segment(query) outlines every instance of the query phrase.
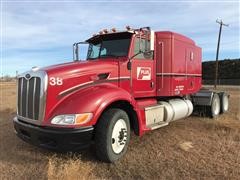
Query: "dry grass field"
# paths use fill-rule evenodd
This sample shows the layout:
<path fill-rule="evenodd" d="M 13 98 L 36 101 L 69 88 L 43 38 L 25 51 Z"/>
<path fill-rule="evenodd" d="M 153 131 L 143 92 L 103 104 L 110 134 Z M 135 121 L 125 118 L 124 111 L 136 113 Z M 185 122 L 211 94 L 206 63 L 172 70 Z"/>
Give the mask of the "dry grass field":
<path fill-rule="evenodd" d="M 240 87 L 220 87 L 230 93 L 230 111 L 214 120 L 207 118 L 196 117 L 192 116 L 188 118 L 171 123 L 170 125 L 146 134 L 142 137 L 138 137 L 132 134 L 131 140 L 127 154 L 120 160 L 113 164 L 102 163 L 97 160 L 94 155 L 94 147 L 75 153 L 61 154 L 38 148 L 28 144 L 17 138 L 13 131 L 12 120 L 16 113 L 16 87 L 14 83 L 2 83 L 0 86 L 0 167 L 0 179 L 101 179 L 198 179 L 240 179 L 240 173 Z"/>

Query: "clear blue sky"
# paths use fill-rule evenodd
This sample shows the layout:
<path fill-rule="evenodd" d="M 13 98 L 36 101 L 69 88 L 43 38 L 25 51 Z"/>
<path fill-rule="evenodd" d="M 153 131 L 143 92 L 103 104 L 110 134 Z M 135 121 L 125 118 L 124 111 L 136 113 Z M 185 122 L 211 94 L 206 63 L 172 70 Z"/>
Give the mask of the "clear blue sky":
<path fill-rule="evenodd" d="M 240 23 L 239 16 L 239 1 L 173 1 L 164 1 L 160 2 L 154 1 L 113 1 L 87 1 L 83 2 L 65 1 L 31 1 L 3 0 L 1 10 L 2 19 L 1 28 L 2 51 L 1 68 L 1 74 L 6 75 L 6 74 L 15 75 L 16 69 L 20 73 L 30 69 L 31 67 L 36 66 L 41 67 L 58 63 L 67 62 L 72 60 L 72 44 L 77 41 L 85 40 L 93 34 L 98 32 L 103 29 L 115 27 L 119 30 L 124 29 L 126 25 L 136 28 L 143 26 L 149 26 L 154 30 L 171 30 L 185 35 L 193 39 L 203 50 L 203 60 L 211 60 L 215 59 L 218 32 L 220 26 L 216 23 L 216 19 L 220 18 L 231 26 L 223 28 L 219 59 L 240 57 L 239 30 Z"/>

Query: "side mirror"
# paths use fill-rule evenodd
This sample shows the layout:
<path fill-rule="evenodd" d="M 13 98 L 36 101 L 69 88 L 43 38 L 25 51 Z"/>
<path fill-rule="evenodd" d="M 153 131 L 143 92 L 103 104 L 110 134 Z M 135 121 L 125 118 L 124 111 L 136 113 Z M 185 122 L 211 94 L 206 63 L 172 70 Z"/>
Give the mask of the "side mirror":
<path fill-rule="evenodd" d="M 130 61 L 128 61 L 127 65 L 127 69 L 130 70 L 131 70 L 132 62 Z"/>
<path fill-rule="evenodd" d="M 144 53 L 149 53 L 153 51 L 154 51 L 154 44 L 155 38 L 155 34 L 153 30 L 149 30 L 151 31 L 148 31 L 149 41 L 145 40 L 145 46 Z"/>
<path fill-rule="evenodd" d="M 131 70 L 132 63 L 131 60 L 138 55 L 144 52 L 140 51 L 139 52 L 135 54 L 131 57 L 128 59 L 127 68 L 129 70 Z"/>
<path fill-rule="evenodd" d="M 87 51 L 88 49 L 88 42 L 76 42 L 78 43 L 74 43 L 73 46 L 73 61 L 79 61 L 79 50 L 79 48 L 80 50 L 79 45 L 83 46 L 81 49 L 82 50 L 83 50 Z M 83 45 L 86 45 L 85 48 Z M 81 56 L 80 58 L 83 59 Z"/>
<path fill-rule="evenodd" d="M 150 32 L 150 51 L 154 51 L 154 45 L 155 37 L 155 33 L 152 29 Z"/>
<path fill-rule="evenodd" d="M 78 53 L 78 45 L 79 44 L 75 43 L 73 45 L 73 61 L 78 61 L 79 60 Z"/>

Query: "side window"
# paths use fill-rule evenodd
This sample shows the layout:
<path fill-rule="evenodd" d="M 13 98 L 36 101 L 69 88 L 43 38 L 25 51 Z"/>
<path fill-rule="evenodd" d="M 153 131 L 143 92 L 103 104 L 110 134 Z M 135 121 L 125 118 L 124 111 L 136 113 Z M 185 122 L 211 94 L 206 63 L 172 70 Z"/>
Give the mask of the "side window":
<path fill-rule="evenodd" d="M 134 49 L 134 54 L 136 54 L 141 50 L 139 49 L 141 45 L 141 49 L 143 50 L 147 48 L 144 46 L 148 46 L 148 47 L 150 46 L 150 42 L 149 40 L 141 39 L 141 43 L 140 40 L 140 38 L 135 38 Z M 134 57 L 134 59 L 153 59 L 152 52 L 148 52 L 150 53 L 141 53 Z"/>
<path fill-rule="evenodd" d="M 100 56 L 103 56 L 107 54 L 107 49 L 105 48 L 101 48 Z"/>

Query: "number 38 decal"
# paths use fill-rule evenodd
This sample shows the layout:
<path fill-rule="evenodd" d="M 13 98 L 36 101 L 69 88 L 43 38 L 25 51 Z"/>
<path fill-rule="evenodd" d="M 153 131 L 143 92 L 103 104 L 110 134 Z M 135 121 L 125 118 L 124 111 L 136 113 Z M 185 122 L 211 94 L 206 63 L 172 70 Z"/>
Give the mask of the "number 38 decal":
<path fill-rule="evenodd" d="M 59 86 L 63 84 L 63 82 L 62 78 L 56 77 L 50 77 L 49 84 L 52 86 Z"/>

